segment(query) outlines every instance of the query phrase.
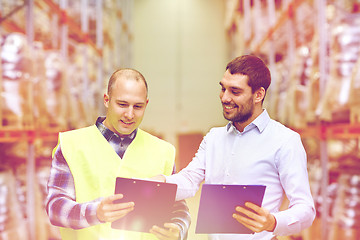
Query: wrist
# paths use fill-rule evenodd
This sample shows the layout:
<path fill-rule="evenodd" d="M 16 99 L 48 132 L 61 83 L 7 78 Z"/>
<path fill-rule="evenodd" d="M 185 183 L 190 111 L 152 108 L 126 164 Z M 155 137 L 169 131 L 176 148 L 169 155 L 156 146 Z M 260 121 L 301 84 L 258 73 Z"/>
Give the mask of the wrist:
<path fill-rule="evenodd" d="M 268 231 L 273 232 L 275 230 L 277 222 L 275 216 L 271 214 L 272 222 L 271 220 L 272 223 L 269 228 Z"/>

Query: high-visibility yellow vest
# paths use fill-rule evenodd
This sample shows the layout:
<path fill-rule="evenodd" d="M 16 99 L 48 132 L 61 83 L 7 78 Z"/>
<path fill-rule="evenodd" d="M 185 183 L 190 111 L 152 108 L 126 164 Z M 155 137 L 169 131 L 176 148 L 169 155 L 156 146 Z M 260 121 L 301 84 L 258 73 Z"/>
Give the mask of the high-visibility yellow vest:
<path fill-rule="evenodd" d="M 175 149 L 173 145 L 149 134 L 139 129 L 134 140 L 128 147 L 122 159 L 117 154 L 100 132 L 96 126 L 92 126 L 62 133 L 59 134 L 59 142 L 63 155 L 67 162 L 74 179 L 75 186 L 76 200 L 79 203 L 91 201 L 100 197 L 106 197 L 114 194 L 116 177 L 139 178 L 148 178 L 152 176 L 160 174 L 169 175 L 172 173 L 175 157 Z M 97 240 L 101 239 L 132 240 L 149 240 L 156 239 L 153 234 L 118 230 L 112 229 L 109 223 L 106 223 L 78 230 L 66 228 L 60 228 L 62 239 L 71 240 Z"/>

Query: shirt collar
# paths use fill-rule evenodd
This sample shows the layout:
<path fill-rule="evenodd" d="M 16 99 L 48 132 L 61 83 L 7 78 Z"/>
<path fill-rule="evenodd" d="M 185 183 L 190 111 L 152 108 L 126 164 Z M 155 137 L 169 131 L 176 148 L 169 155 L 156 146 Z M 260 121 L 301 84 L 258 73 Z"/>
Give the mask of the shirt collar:
<path fill-rule="evenodd" d="M 104 125 L 103 122 L 104 121 L 106 117 L 102 116 L 101 116 L 99 117 L 98 117 L 95 124 L 101 133 L 105 138 L 107 141 L 111 140 L 112 137 L 126 139 L 132 140 L 135 138 L 137 131 L 137 129 L 135 129 L 131 134 L 124 136 L 126 137 L 121 137 L 117 134 L 113 132 Z"/>
<path fill-rule="evenodd" d="M 263 109 L 263 112 L 247 126 L 245 127 L 244 131 L 247 131 L 255 127 L 260 131 L 258 132 L 263 132 L 270 120 L 270 117 L 266 109 Z M 234 125 L 233 122 L 229 122 L 226 127 L 226 128 L 228 132 L 233 131 L 238 131 Z"/>

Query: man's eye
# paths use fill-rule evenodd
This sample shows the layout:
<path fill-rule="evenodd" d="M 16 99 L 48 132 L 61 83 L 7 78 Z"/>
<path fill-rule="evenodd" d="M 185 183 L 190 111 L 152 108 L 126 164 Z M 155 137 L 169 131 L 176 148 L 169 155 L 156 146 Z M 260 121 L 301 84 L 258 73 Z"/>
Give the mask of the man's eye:
<path fill-rule="evenodd" d="M 143 106 L 139 105 L 135 105 L 134 108 L 137 109 L 142 109 Z"/>
<path fill-rule="evenodd" d="M 121 107 L 125 107 L 123 108 L 127 107 L 127 104 L 119 103 L 118 105 Z"/>

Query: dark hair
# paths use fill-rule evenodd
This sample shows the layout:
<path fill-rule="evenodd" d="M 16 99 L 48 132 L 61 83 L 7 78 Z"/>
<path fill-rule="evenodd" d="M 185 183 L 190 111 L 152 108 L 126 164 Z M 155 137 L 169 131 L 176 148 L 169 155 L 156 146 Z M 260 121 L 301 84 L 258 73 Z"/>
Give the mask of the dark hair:
<path fill-rule="evenodd" d="M 123 68 L 116 70 L 111 76 L 109 80 L 107 92 L 109 96 L 111 95 L 111 91 L 113 86 L 117 79 L 122 78 L 133 79 L 137 81 L 143 81 L 145 85 L 147 93 L 148 93 L 148 86 L 144 76 L 138 71 L 134 69 L 128 68 Z"/>
<path fill-rule="evenodd" d="M 248 84 L 251 88 L 253 93 L 262 87 L 266 90 L 267 90 L 271 82 L 271 75 L 269 70 L 265 63 L 259 58 L 253 55 L 244 55 L 234 59 L 227 64 L 226 69 L 232 74 L 240 74 L 248 76 Z"/>

